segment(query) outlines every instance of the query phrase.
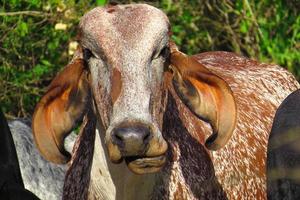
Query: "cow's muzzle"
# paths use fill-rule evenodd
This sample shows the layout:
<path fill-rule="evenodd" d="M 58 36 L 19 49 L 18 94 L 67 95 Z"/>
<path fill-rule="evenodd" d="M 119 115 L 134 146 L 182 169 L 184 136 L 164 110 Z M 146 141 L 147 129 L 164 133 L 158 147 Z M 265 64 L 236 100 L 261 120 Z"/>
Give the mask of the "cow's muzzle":
<path fill-rule="evenodd" d="M 117 145 L 122 154 L 123 157 L 133 156 L 137 156 L 145 154 L 150 140 L 153 135 L 151 129 L 145 125 L 140 123 L 133 124 L 135 125 L 130 124 L 126 125 L 127 124 L 122 124 L 117 127 L 112 131 L 111 138 L 112 142 L 116 145 Z"/>
<path fill-rule="evenodd" d="M 112 129 L 108 143 L 108 147 L 110 159 L 115 163 L 118 163 L 125 159 L 127 165 L 131 171 L 137 174 L 153 173 L 158 171 L 164 166 L 165 162 L 165 155 L 167 148 L 167 144 L 165 140 L 156 133 L 151 126 L 141 122 L 123 122 L 118 125 Z"/>

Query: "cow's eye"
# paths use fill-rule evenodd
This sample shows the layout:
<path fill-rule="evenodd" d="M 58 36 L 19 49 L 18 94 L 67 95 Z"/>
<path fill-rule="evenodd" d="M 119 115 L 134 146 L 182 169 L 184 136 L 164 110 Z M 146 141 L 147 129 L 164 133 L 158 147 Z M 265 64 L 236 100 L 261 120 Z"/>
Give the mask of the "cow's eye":
<path fill-rule="evenodd" d="M 162 48 L 160 52 L 158 53 L 160 54 L 155 54 L 157 55 L 153 58 L 156 59 L 161 58 L 165 59 L 169 56 L 170 50 L 169 52 L 169 47 L 168 46 L 164 46 L 166 47 Z"/>
<path fill-rule="evenodd" d="M 170 47 L 166 46 L 160 51 L 159 57 L 167 58 L 169 56 L 170 50 L 169 52 L 169 48 Z"/>
<path fill-rule="evenodd" d="M 92 57 L 94 57 L 93 53 L 88 49 L 86 47 L 83 51 L 83 54 L 84 60 L 88 60 Z"/>

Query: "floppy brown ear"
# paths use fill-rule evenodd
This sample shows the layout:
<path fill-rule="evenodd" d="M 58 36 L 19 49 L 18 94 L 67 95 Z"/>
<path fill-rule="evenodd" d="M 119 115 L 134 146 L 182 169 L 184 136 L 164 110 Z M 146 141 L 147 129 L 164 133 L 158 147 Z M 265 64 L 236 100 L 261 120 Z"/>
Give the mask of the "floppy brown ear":
<path fill-rule="evenodd" d="M 171 54 L 170 61 L 173 72 L 173 84 L 176 92 L 185 105 L 198 117 L 210 123 L 214 132 L 206 141 L 206 147 L 211 150 L 216 150 L 224 146 L 230 138 L 234 130 L 236 122 L 236 106 L 234 97 L 232 91 L 225 81 L 210 71 L 195 59 L 182 53 L 175 48 L 171 46 Z"/>
<path fill-rule="evenodd" d="M 85 111 L 89 94 L 89 90 L 87 76 L 87 72 L 85 68 L 85 62 L 83 59 L 77 58 L 70 64 L 65 67 L 55 78 L 51 83 L 45 95 L 41 98 L 40 102 L 36 106 L 33 118 L 32 126 L 34 138 L 37 146 L 42 155 L 48 160 L 60 164 L 68 162 L 70 159 L 70 155 L 64 148 L 64 140 L 79 120 L 81 120 Z"/>

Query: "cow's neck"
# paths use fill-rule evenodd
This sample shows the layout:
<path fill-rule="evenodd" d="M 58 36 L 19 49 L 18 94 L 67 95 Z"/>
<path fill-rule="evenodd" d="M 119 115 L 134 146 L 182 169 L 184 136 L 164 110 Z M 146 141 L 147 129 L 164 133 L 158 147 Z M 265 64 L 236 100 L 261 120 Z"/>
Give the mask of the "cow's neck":
<path fill-rule="evenodd" d="M 176 105 L 174 98 L 169 95 L 168 102 L 163 121 L 163 136 L 168 141 L 169 149 L 166 156 L 167 160 L 165 167 L 158 174 L 142 175 L 136 175 L 130 172 L 124 163 L 118 164 L 112 164 L 109 160 L 104 141 L 104 132 L 98 125 L 95 132 L 95 128 L 92 120 L 89 126 L 86 125 L 87 130 L 82 132 L 75 146 L 71 165 L 67 173 L 64 188 L 64 200 L 79 200 L 84 199 L 88 196 L 89 199 L 106 199 L 110 200 L 131 199 L 191 199 L 202 196 L 211 199 L 224 199 L 225 195 L 216 178 L 214 172 L 213 164 L 208 153 L 200 142 L 204 139 L 199 137 L 197 133 L 193 133 L 193 130 L 197 130 L 202 133 L 209 132 L 209 130 L 204 130 L 203 126 L 194 126 L 191 124 L 184 126 L 184 121 L 194 121 L 190 118 L 186 119 L 183 116 L 191 116 L 191 114 L 187 114 L 181 104 Z M 190 155 L 190 152 L 197 152 L 197 155 Z M 184 119 L 183 122 L 180 116 Z M 95 117 L 89 119 L 96 119 Z"/>
<path fill-rule="evenodd" d="M 92 164 L 91 173 L 91 177 L 89 191 L 89 199 L 105 199 L 109 200 L 144 199 L 148 199 L 152 192 L 156 180 L 156 174 L 140 175 L 133 174 L 128 168 L 124 162 L 117 164 L 113 164 L 109 159 L 107 149 L 104 142 L 104 134 L 98 125 L 96 131 L 93 160 Z"/>

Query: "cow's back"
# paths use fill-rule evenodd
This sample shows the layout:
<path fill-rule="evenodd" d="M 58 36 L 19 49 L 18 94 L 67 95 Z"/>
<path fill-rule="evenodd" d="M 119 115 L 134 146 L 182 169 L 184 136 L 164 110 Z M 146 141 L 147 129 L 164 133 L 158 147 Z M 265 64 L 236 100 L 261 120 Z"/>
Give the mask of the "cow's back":
<path fill-rule="evenodd" d="M 229 199 L 266 199 L 266 179 L 265 172 L 267 143 L 273 120 L 276 110 L 282 101 L 293 91 L 299 88 L 299 84 L 291 74 L 284 69 L 276 65 L 264 64 L 238 56 L 236 54 L 225 52 L 209 52 L 195 55 L 196 59 L 225 80 L 230 85 L 236 99 L 238 115 L 237 127 L 232 137 L 227 145 L 220 150 L 212 152 L 212 158 L 216 174 L 220 183 L 227 194 Z"/>

